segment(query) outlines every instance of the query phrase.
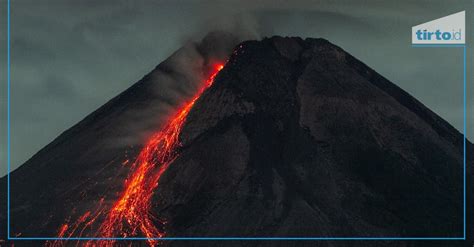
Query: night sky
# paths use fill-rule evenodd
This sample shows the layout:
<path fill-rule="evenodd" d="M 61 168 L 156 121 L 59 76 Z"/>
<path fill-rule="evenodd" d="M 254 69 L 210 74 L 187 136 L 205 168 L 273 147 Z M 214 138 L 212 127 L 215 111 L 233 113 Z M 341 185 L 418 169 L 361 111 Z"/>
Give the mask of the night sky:
<path fill-rule="evenodd" d="M 341 47 L 414 96 L 461 131 L 463 127 L 462 68 L 463 53 L 461 48 L 412 48 L 411 43 L 411 26 L 464 10 L 467 12 L 468 48 L 472 43 L 471 15 L 473 8 L 472 1 L 395 1 L 391 3 L 378 1 L 292 1 L 176 1 L 74 0 L 11 0 L 11 167 L 15 169 L 61 133 L 147 74 L 158 64 L 189 40 L 200 40 L 208 31 L 223 30 L 244 34 L 255 39 L 273 35 L 311 37 L 322 37 Z M 7 59 L 6 0 L 0 0 L 0 53 L 2 58 L 0 62 L 0 112 L 1 116 L 0 175 L 6 174 L 7 98 L 6 64 Z M 468 114 L 472 113 L 472 75 L 468 72 Z M 472 120 L 468 118 L 468 137 L 472 140 Z M 472 67 L 472 56 L 468 55 L 468 67 Z M 473 53 L 469 47 L 468 54 Z"/>

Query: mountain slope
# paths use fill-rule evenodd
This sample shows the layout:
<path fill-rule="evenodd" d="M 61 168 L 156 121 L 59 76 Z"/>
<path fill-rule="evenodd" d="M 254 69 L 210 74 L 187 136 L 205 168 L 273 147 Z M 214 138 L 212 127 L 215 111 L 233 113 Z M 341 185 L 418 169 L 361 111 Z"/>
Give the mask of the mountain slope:
<path fill-rule="evenodd" d="M 415 99 L 339 48 L 322 39 L 274 38 L 267 40 L 243 42 L 218 76 L 214 85 L 195 106 L 181 135 L 184 145 L 182 153 L 162 179 L 155 197 L 157 206 L 155 210 L 169 220 L 169 235 L 174 236 L 317 236 L 345 237 L 350 236 L 373 237 L 457 237 L 462 235 L 463 228 L 462 181 L 462 135 Z"/>
<path fill-rule="evenodd" d="M 237 46 L 223 69 L 217 76 L 213 84 L 197 101 L 188 116 L 179 137 L 181 144 L 178 157 L 163 174 L 153 195 L 151 213 L 165 222 L 164 229 L 168 237 L 222 237 L 227 236 L 250 237 L 460 237 L 463 229 L 462 181 L 463 163 L 463 135 L 411 96 L 341 49 L 322 39 L 309 39 L 273 37 L 259 41 L 246 41 Z M 164 102 L 180 100 L 159 92 L 169 77 L 161 74 L 171 73 L 176 82 L 196 85 L 194 74 L 173 73 L 172 67 L 165 62 L 149 75 L 54 141 L 12 174 L 12 232 L 21 236 L 56 236 L 59 227 L 69 217 L 73 221 L 102 202 L 108 209 L 119 195 L 130 168 L 125 161 L 134 159 L 146 137 L 160 126 L 157 116 L 174 111 L 163 107 Z M 195 71 L 205 71 L 212 58 L 225 56 L 202 56 L 215 48 L 211 45 L 200 45 L 201 49 L 181 50 L 190 61 L 200 61 Z M 318 246 L 381 246 L 380 242 L 317 242 Z M 390 246 L 420 246 L 420 242 L 392 242 Z M 283 246 L 306 244 L 313 247 L 316 242 L 277 242 Z M 84 236 L 91 236 L 98 227 L 94 225 L 84 230 Z M 182 84 L 171 84 L 174 90 L 186 94 Z M 222 242 L 198 242 L 204 246 L 220 246 Z M 468 153 L 468 173 L 471 174 L 472 158 Z M 171 246 L 181 246 L 184 242 L 165 242 Z M 260 246 L 261 242 L 244 242 L 251 246 Z M 223 45 L 220 55 L 230 47 Z M 190 65 L 178 61 L 171 64 Z M 469 142 L 467 150 L 473 150 Z M 429 246 L 434 243 L 421 242 Z"/>

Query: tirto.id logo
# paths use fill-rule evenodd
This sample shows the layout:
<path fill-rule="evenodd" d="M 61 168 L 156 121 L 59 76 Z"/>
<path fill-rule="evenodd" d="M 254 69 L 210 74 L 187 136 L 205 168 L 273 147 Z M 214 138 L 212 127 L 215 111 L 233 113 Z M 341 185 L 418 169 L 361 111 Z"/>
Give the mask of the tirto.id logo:
<path fill-rule="evenodd" d="M 415 26 L 412 27 L 412 44 L 465 44 L 465 10 L 460 12 L 456 13 Z"/>
<path fill-rule="evenodd" d="M 444 40 L 444 41 L 449 40 L 461 40 L 462 36 L 462 32 L 460 28 L 458 31 L 444 32 L 440 30 L 439 29 L 434 32 L 431 32 L 425 29 L 426 30 L 420 30 L 420 29 L 416 31 L 416 36 L 417 40 L 430 40 L 435 39 L 439 41 Z"/>

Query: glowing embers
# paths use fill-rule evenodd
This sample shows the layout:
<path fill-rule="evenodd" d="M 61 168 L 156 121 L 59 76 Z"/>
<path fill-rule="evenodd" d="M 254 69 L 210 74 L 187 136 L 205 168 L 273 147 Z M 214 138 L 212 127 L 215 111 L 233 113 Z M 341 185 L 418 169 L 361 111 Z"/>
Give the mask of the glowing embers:
<path fill-rule="evenodd" d="M 152 215 L 151 210 L 151 198 L 159 183 L 160 178 L 172 162 L 176 159 L 178 155 L 177 151 L 180 146 L 179 135 L 187 116 L 196 101 L 207 88 L 211 86 L 217 73 L 222 69 L 224 65 L 219 64 L 214 66 L 211 75 L 203 84 L 201 88 L 191 100 L 183 105 L 162 129 L 154 134 L 145 145 L 132 165 L 130 174 L 124 184 L 124 190 L 121 195 L 109 211 L 105 211 L 103 208 L 92 214 L 88 212 L 82 216 L 71 226 L 67 223 L 61 226 L 58 232 L 58 237 L 70 238 L 77 233 L 80 237 L 85 228 L 91 226 L 100 214 L 106 213 L 105 219 L 101 224 L 96 235 L 101 238 L 105 238 L 130 237 L 137 236 L 149 238 L 159 238 L 164 237 L 165 233 L 162 227 L 165 222 L 160 222 L 159 218 Z M 85 243 L 85 246 L 113 246 L 115 241 L 111 240 L 89 241 Z M 148 243 L 153 246 L 157 244 L 157 240 L 149 239 Z M 60 242 L 47 243 L 52 246 L 63 244 Z M 81 225 L 83 229 L 77 231 Z"/>

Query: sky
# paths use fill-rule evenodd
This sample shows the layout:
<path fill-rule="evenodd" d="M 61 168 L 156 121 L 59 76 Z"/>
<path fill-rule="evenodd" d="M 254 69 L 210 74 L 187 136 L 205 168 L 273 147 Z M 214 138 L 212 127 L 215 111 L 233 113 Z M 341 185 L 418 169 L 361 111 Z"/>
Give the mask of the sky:
<path fill-rule="evenodd" d="M 344 49 L 411 94 L 462 132 L 463 126 L 463 75 L 462 64 L 463 54 L 461 48 L 416 48 L 411 46 L 411 26 L 464 10 L 467 10 L 467 29 L 471 32 L 473 2 L 469 0 L 461 1 L 316 1 L 281 1 L 271 0 L 251 1 L 223 0 L 219 1 L 151 0 L 12 0 L 11 5 L 11 169 L 15 169 L 59 135 L 96 109 L 140 79 L 187 41 L 198 40 L 210 31 L 223 30 L 234 32 L 244 32 L 257 39 L 273 35 L 324 38 Z M 7 168 L 7 0 L 0 0 L 0 176 L 5 175 Z M 468 139 L 473 140 L 472 121 L 472 74 L 468 71 Z M 472 34 L 468 34 L 468 68 L 472 68 Z"/>

